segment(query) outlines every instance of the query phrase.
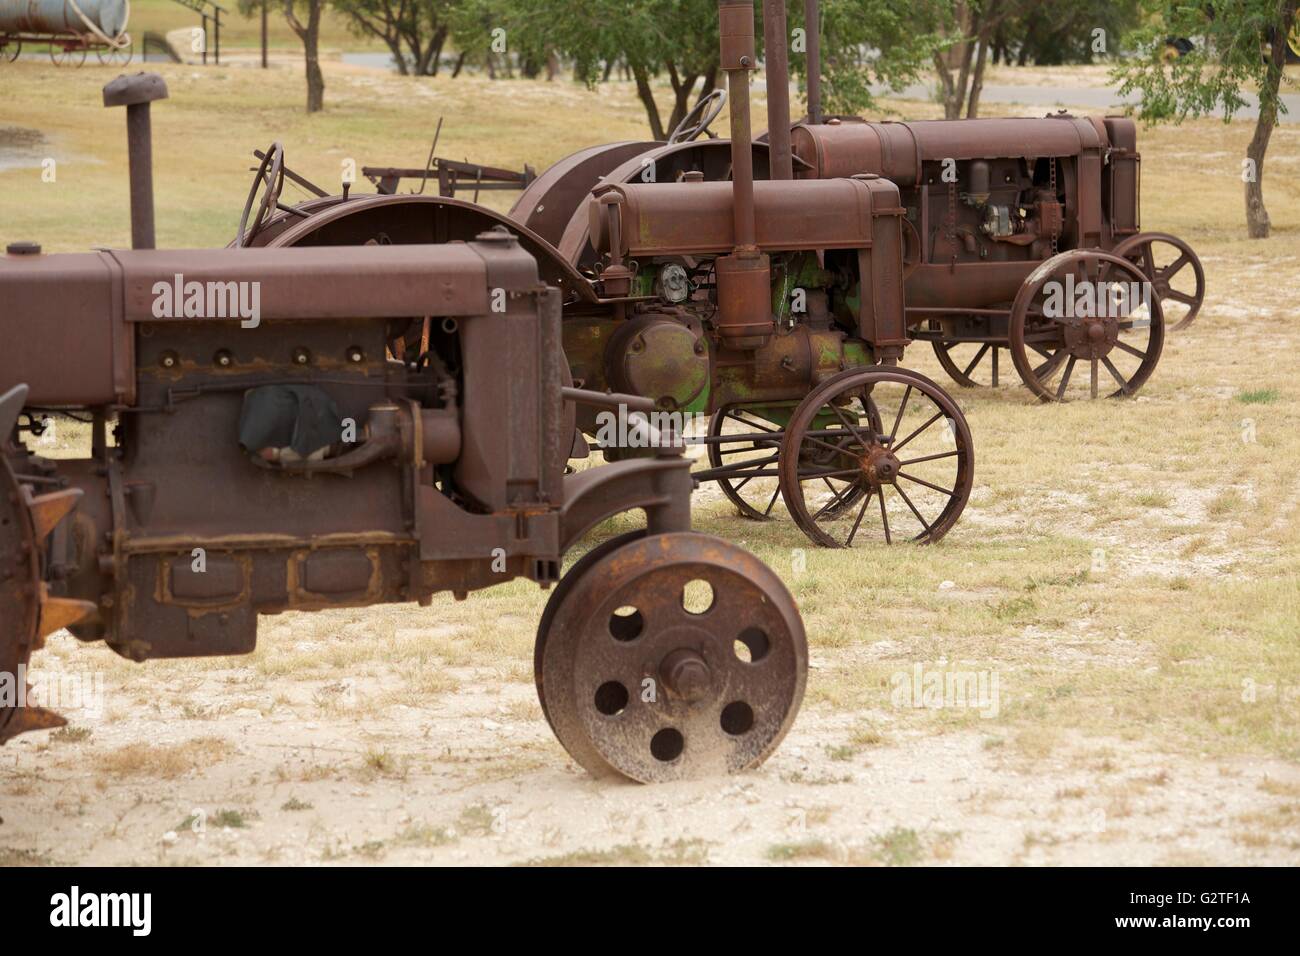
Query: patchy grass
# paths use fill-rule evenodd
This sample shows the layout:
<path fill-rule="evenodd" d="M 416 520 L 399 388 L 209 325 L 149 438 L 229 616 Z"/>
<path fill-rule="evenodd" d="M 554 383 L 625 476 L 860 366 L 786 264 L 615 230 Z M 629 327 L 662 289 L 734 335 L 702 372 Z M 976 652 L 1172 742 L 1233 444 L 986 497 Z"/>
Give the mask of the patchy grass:
<path fill-rule="evenodd" d="M 171 779 L 210 767 L 224 759 L 234 749 L 228 741 L 214 737 L 202 737 L 176 744 L 156 745 L 145 743 L 136 743 L 97 754 L 94 759 L 99 769 L 113 776 L 150 776 Z"/>

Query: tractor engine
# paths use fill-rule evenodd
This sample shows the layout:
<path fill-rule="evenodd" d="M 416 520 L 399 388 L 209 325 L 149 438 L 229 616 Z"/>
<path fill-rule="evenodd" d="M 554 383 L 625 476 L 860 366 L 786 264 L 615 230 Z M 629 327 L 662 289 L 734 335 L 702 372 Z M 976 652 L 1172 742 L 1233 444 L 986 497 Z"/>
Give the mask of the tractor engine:
<path fill-rule="evenodd" d="M 874 176 L 818 182 L 754 182 L 755 255 L 749 268 L 736 268 L 735 247 L 732 183 L 703 181 L 687 184 L 623 184 L 607 186 L 589 203 L 592 243 L 607 262 L 600 274 L 603 296 L 622 296 L 622 318 L 594 349 L 583 349 L 574 376 L 650 398 L 664 411 L 709 411 L 733 401 L 780 401 L 801 393 L 847 367 L 873 363 L 873 356 L 894 357 L 904 342 L 899 192 L 891 182 Z"/>

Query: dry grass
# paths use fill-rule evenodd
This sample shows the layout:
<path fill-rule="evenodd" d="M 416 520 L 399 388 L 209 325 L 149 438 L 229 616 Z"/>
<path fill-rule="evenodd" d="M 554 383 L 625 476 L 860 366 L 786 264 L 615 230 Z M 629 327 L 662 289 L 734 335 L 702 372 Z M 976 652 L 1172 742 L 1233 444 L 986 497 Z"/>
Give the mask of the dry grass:
<path fill-rule="evenodd" d="M 215 737 L 203 737 L 175 744 L 135 743 L 96 755 L 95 762 L 100 770 L 113 776 L 156 777 L 164 779 L 173 779 L 185 774 L 210 767 L 227 757 L 233 749 L 228 741 Z"/>

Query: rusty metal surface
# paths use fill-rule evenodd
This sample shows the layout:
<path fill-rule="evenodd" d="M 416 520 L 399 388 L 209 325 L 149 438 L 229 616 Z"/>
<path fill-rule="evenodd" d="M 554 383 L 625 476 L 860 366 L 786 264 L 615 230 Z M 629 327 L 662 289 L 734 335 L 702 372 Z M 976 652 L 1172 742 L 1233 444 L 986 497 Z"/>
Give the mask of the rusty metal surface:
<path fill-rule="evenodd" d="M 803 250 L 869 248 L 872 242 L 874 216 L 899 216 L 896 194 L 880 196 L 866 180 L 839 179 L 811 181 L 761 181 L 753 184 L 754 232 L 748 243 L 767 252 Z M 604 188 L 622 199 L 622 254 L 636 256 L 717 254 L 731 252 L 739 243 L 732 215 L 734 200 L 732 185 L 721 181 L 689 184 L 644 184 L 610 185 Z M 609 252 L 607 233 L 593 201 L 589 208 L 590 232 L 598 252 Z"/>
<path fill-rule="evenodd" d="M 530 183 L 509 211 L 508 217 L 537 235 L 553 246 L 558 247 L 565 228 L 577 210 L 584 206 L 592 187 L 614 169 L 628 160 L 658 146 L 654 141 L 626 141 L 588 147 L 563 158 L 546 169 Z"/>
<path fill-rule="evenodd" d="M 288 225 L 267 244 L 272 248 L 307 246 L 397 246 L 415 243 L 445 243 L 467 240 L 484 231 L 500 226 L 508 228 L 521 244 L 538 262 L 542 280 L 561 289 L 566 300 L 594 301 L 595 296 L 589 283 L 541 237 L 496 211 L 454 198 L 412 195 L 362 197 L 328 205 L 313 215 Z"/>
<path fill-rule="evenodd" d="M 570 588 L 556 593 L 545 632 L 539 633 L 536 674 L 543 707 L 562 744 L 579 764 L 598 777 L 616 772 L 646 783 L 741 771 L 759 764 L 774 750 L 793 722 L 805 691 L 807 643 L 790 594 L 773 572 L 739 547 L 697 534 L 670 534 L 629 541 L 598 557 Z M 697 588 L 712 594 L 688 606 Z"/>
<path fill-rule="evenodd" d="M 39 608 L 38 589 L 40 585 L 37 543 L 20 486 L 5 455 L 0 454 L 0 676 L 8 683 L 10 690 L 16 692 L 20 667 L 26 668 L 36 637 Z M 15 699 L 11 707 L 0 701 L 0 742 L 17 733 L 22 717 Z M 8 421 L 0 420 L 0 433 L 5 443 L 23 403 L 23 397 L 18 397 L 14 408 L 14 391 L 0 398 L 0 410 L 8 403 L 13 415 Z"/>
<path fill-rule="evenodd" d="M 632 156 L 606 175 L 594 188 L 600 189 L 603 185 L 653 182 L 672 183 L 682 181 L 687 175 L 698 175 L 705 183 L 730 179 L 731 147 L 729 140 L 718 139 L 655 146 L 638 155 Z M 589 268 L 598 257 L 591 245 L 589 215 L 585 202 L 577 207 L 561 235 L 557 248 L 562 258 L 580 268 Z M 753 143 L 751 149 L 753 171 L 756 179 L 766 179 L 768 175 L 768 146 L 762 143 Z"/>

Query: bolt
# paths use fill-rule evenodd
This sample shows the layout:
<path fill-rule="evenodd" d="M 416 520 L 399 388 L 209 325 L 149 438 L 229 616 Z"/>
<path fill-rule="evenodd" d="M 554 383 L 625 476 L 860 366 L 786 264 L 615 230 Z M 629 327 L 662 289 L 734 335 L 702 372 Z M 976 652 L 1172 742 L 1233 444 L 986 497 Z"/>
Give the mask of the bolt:
<path fill-rule="evenodd" d="M 691 649 L 678 648 L 667 655 L 660 664 L 660 675 L 666 687 L 677 696 L 688 701 L 696 701 L 703 697 L 708 690 L 711 680 L 711 673 L 706 663 L 700 655 Z"/>

